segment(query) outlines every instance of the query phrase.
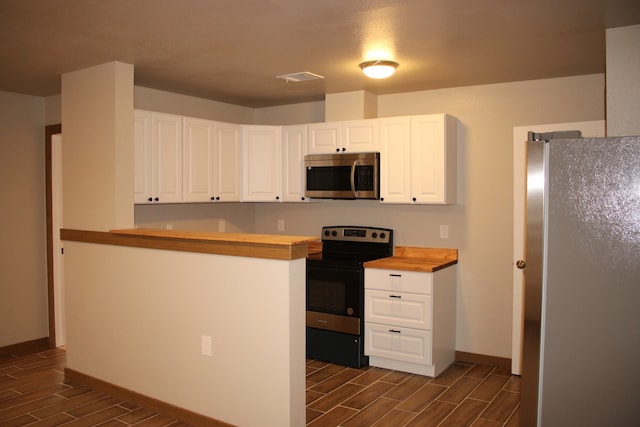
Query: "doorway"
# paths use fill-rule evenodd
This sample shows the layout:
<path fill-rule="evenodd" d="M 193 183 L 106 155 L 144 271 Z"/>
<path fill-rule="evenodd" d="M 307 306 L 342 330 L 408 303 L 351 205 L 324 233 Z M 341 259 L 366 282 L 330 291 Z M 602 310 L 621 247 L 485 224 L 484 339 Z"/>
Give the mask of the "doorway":
<path fill-rule="evenodd" d="M 60 229 L 62 225 L 62 159 L 61 155 L 62 131 L 61 124 L 45 126 L 45 153 L 46 205 L 47 284 L 48 296 L 49 347 L 58 347 L 66 344 L 66 336 L 64 300 L 63 271 L 62 254 L 63 250 L 60 238 Z"/>
<path fill-rule="evenodd" d="M 524 271 L 516 267 L 516 261 L 525 259 L 525 240 L 526 218 L 525 212 L 526 198 L 526 144 L 529 130 L 540 133 L 547 132 L 573 130 L 580 130 L 583 137 L 601 137 L 605 135 L 605 120 L 591 121 L 567 123 L 534 125 L 515 127 L 513 131 L 514 193 L 514 222 L 513 271 L 513 306 L 512 329 L 512 374 L 521 375 L 522 363 L 522 345 L 524 321 Z"/>

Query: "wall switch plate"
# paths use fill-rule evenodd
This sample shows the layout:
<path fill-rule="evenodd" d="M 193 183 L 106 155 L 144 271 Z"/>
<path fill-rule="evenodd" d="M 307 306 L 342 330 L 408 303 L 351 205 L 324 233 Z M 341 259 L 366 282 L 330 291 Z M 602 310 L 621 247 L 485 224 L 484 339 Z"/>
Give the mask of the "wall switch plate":
<path fill-rule="evenodd" d="M 211 337 L 206 335 L 202 335 L 201 338 L 201 354 L 205 356 L 209 356 L 209 358 L 212 354 L 212 342 Z"/>
<path fill-rule="evenodd" d="M 448 225 L 440 225 L 440 238 L 444 239 L 448 238 L 448 232 L 449 234 Z"/>
<path fill-rule="evenodd" d="M 283 219 L 279 219 L 277 222 L 277 230 L 280 231 L 284 231 L 285 229 L 285 221 Z"/>
<path fill-rule="evenodd" d="M 219 220 L 219 232 L 225 232 L 226 225 L 225 220 Z"/>

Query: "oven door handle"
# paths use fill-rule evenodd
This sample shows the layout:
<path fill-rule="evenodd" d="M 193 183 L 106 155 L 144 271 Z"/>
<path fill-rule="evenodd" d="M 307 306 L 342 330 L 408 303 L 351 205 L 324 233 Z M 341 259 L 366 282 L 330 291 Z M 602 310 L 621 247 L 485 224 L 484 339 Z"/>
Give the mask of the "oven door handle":
<path fill-rule="evenodd" d="M 356 198 L 358 197 L 358 190 L 356 189 L 355 178 L 356 167 L 360 162 L 361 161 L 357 159 L 352 162 L 350 178 L 351 189 L 353 193 Z"/>

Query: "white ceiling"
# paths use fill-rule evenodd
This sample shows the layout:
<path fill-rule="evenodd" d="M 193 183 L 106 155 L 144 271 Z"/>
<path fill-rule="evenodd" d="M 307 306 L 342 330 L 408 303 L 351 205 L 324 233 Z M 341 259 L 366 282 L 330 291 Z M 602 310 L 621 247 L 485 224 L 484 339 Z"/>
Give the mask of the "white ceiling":
<path fill-rule="evenodd" d="M 605 71 L 605 28 L 640 24 L 640 0 L 213 0 L 0 0 L 0 90 L 42 96 L 60 94 L 60 74 L 112 61 L 121 61 L 135 65 L 135 84 L 250 107 L 260 107 L 323 100 L 325 94 L 361 90 L 384 94 L 460 86 L 600 73 Z M 380 82 L 364 77 L 357 65 L 365 59 L 393 59 L 401 64 L 392 78 Z M 290 84 L 274 77 L 303 71 L 323 75 L 324 79 Z M 386 49 L 388 57 L 370 58 L 369 49 Z"/>

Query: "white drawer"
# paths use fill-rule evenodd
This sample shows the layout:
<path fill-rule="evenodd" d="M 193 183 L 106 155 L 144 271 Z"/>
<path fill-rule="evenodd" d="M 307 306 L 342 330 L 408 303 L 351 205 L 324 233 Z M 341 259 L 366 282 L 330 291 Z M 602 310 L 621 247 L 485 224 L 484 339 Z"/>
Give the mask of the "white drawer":
<path fill-rule="evenodd" d="M 408 362 L 431 365 L 431 336 L 429 331 L 417 330 L 410 328 L 402 328 L 393 326 L 365 323 L 365 354 L 368 356 L 374 356 Z"/>
<path fill-rule="evenodd" d="M 429 295 L 384 291 L 372 289 L 365 289 L 365 322 L 369 322 L 394 325 L 418 329 L 431 330 L 431 296 Z"/>
<path fill-rule="evenodd" d="M 416 272 L 412 271 L 394 270 L 365 268 L 365 288 L 372 289 L 387 290 L 397 292 L 407 292 L 419 294 L 431 294 L 433 283 L 433 273 Z"/>

